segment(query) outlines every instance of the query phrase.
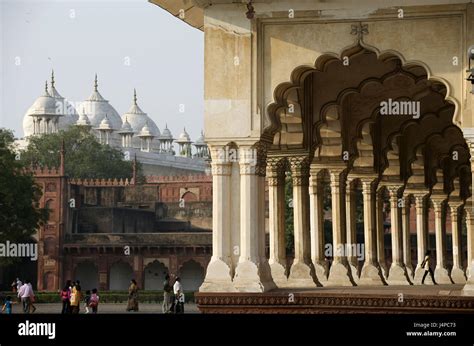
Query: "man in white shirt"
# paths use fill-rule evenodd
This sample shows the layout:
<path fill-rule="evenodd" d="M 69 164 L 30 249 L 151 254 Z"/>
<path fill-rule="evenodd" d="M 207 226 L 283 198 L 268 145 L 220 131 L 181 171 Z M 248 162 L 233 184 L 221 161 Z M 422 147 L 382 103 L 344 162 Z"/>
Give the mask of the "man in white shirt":
<path fill-rule="evenodd" d="M 182 285 L 179 277 L 177 277 L 173 286 L 173 289 L 175 297 L 175 304 L 174 309 L 175 313 L 184 313 L 184 294 Z"/>
<path fill-rule="evenodd" d="M 25 314 L 30 312 L 31 302 L 31 297 L 34 295 L 32 287 L 28 279 L 25 282 L 20 288 L 18 292 L 18 296 L 21 300 L 23 306 L 23 310 Z"/>

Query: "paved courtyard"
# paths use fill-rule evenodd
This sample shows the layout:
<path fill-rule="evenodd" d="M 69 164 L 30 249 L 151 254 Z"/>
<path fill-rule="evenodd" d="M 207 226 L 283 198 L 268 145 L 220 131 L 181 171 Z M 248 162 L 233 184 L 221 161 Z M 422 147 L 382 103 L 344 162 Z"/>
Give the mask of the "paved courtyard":
<path fill-rule="evenodd" d="M 142 303 L 138 306 L 140 311 L 136 313 L 132 312 L 126 312 L 126 303 L 103 303 L 99 305 L 99 313 L 104 314 L 115 314 L 120 313 L 135 314 L 139 313 L 144 314 L 162 314 L 161 305 L 159 304 L 146 303 Z M 61 312 L 61 305 L 53 303 L 45 303 L 41 304 L 35 304 L 37 309 L 35 314 L 41 313 L 46 314 L 55 314 Z M 185 313 L 199 313 L 196 304 L 192 303 L 186 303 L 185 306 Z M 13 304 L 13 313 L 15 314 L 22 313 L 22 309 L 21 304 Z M 84 309 L 82 308 L 80 313 L 83 314 L 85 313 Z"/>

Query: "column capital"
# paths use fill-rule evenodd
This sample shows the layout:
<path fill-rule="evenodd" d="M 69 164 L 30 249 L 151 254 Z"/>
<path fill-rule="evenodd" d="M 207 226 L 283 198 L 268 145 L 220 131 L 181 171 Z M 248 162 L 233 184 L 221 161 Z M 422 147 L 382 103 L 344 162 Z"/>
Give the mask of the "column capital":
<path fill-rule="evenodd" d="M 398 198 L 404 187 L 404 185 L 400 184 L 395 185 L 395 184 L 391 185 L 386 185 L 386 187 L 389 192 L 391 198 Z"/>
<path fill-rule="evenodd" d="M 271 157 L 267 159 L 266 173 L 267 181 L 269 186 L 277 186 L 284 185 L 285 179 L 286 162 L 285 158 L 281 157 Z"/>
<path fill-rule="evenodd" d="M 232 168 L 232 164 L 228 162 L 211 162 L 211 171 L 212 175 L 230 176 L 231 174 Z"/>
<path fill-rule="evenodd" d="M 309 172 L 309 158 L 306 156 L 293 156 L 288 159 L 292 175 L 292 181 L 294 186 L 302 186 L 308 184 Z"/>

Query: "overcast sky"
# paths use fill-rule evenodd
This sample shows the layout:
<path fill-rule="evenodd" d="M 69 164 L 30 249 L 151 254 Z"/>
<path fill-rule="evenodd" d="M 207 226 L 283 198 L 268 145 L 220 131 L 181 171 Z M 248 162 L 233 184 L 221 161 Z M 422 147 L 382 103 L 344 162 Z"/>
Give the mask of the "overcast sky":
<path fill-rule="evenodd" d="M 185 126 L 193 141 L 199 135 L 203 125 L 203 33 L 174 17 L 159 7 L 144 0 L 84 0 L 80 1 L 56 0 L 0 0 L 1 59 L 0 92 L 0 127 L 6 127 L 14 130 L 17 137 L 23 137 L 22 120 L 26 111 L 43 91 L 45 80 L 50 78 L 52 67 L 55 73 L 56 88 L 61 95 L 74 103 L 84 101 L 92 93 L 94 74 L 98 74 L 100 92 L 122 116 L 131 105 L 134 86 L 137 90 L 138 104 L 154 120 L 162 132 L 166 122 L 176 138 Z"/>

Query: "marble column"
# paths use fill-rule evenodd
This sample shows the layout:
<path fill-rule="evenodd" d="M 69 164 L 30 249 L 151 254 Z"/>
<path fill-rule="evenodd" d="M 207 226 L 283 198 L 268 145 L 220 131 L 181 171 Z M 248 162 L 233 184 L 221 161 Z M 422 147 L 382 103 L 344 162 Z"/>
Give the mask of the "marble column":
<path fill-rule="evenodd" d="M 324 234 L 324 212 L 323 199 L 324 195 L 323 184 L 323 179 L 319 170 L 311 169 L 310 184 L 309 190 L 310 194 L 310 231 L 311 253 L 311 258 L 315 273 L 317 283 L 324 286 L 327 283 L 328 269 L 327 263 L 325 259 L 324 252 L 325 235 Z"/>
<path fill-rule="evenodd" d="M 392 264 L 391 264 L 387 281 L 388 285 L 409 285 L 410 283 L 406 270 L 403 263 L 402 244 L 401 212 L 402 206 L 399 205 L 400 193 L 402 189 L 402 186 L 398 185 L 388 186 L 390 195 L 391 221 Z"/>
<path fill-rule="evenodd" d="M 469 201 L 465 209 L 466 213 L 467 239 L 467 267 L 466 271 L 467 281 L 462 290 L 462 294 L 467 295 L 474 296 L 474 217 L 472 201 Z M 470 160 L 473 160 L 472 155 Z"/>
<path fill-rule="evenodd" d="M 385 244 L 384 240 L 385 236 L 384 223 L 384 204 L 383 193 L 384 189 L 379 189 L 376 194 L 376 219 L 377 241 L 377 261 L 384 279 L 386 280 L 388 276 L 388 269 L 386 264 L 385 251 Z"/>
<path fill-rule="evenodd" d="M 212 249 L 213 253 L 209 264 L 207 268 L 205 280 L 199 289 L 202 292 L 234 292 L 235 290 L 232 281 L 232 273 L 233 271 L 231 257 L 231 236 L 230 232 L 231 228 L 231 191 L 230 187 L 232 164 L 219 154 L 220 150 L 224 150 L 224 148 L 211 150 L 213 162 L 211 163 L 213 179 L 213 218 Z"/>
<path fill-rule="evenodd" d="M 240 292 L 264 292 L 274 288 L 275 284 L 270 280 L 271 274 L 265 271 L 270 268 L 261 262 L 261 237 L 260 232 L 262 232 L 259 216 L 260 210 L 259 206 L 260 196 L 264 191 L 259 181 L 259 170 L 256 149 L 252 147 L 241 147 L 239 150 L 240 182 L 240 194 L 241 198 L 240 211 L 240 255 L 233 282 L 236 289 Z"/>
<path fill-rule="evenodd" d="M 432 196 L 432 201 L 434 210 L 435 220 L 435 229 L 436 251 L 436 265 L 434 273 L 436 283 L 441 284 L 448 284 L 452 283 L 445 263 L 446 253 L 446 234 L 445 225 L 443 221 L 443 211 L 445 199 L 444 197 L 438 197 Z"/>
<path fill-rule="evenodd" d="M 462 202 L 460 201 L 449 201 L 448 205 L 449 207 L 451 219 L 452 246 L 453 261 L 453 265 L 451 271 L 451 278 L 455 284 L 461 284 L 466 282 L 466 277 L 463 269 L 462 268 L 462 247 L 460 223 L 460 214 Z"/>
<path fill-rule="evenodd" d="M 267 160 L 267 177 L 269 194 L 269 263 L 273 279 L 277 287 L 284 287 L 287 283 L 287 270 L 286 253 L 285 230 L 285 162 L 283 158 L 271 158 Z"/>
<path fill-rule="evenodd" d="M 406 270 L 410 280 L 412 280 L 414 276 L 414 272 L 412 263 L 411 248 L 411 238 L 410 219 L 410 215 L 411 205 L 409 196 L 404 196 L 403 201 L 404 205 L 402 207 L 402 220 L 403 246 L 402 244 L 403 250 L 403 259 Z"/>
<path fill-rule="evenodd" d="M 290 269 L 288 280 L 289 287 L 316 287 L 316 280 L 314 274 L 314 268 L 312 268 L 310 248 L 309 201 L 309 161 L 307 157 L 303 156 L 294 156 L 289 159 L 292 177 L 293 189 L 293 207 L 294 229 L 294 238 L 295 254 L 293 263 Z"/>
<path fill-rule="evenodd" d="M 328 279 L 327 286 L 354 286 L 355 284 L 350 271 L 348 267 L 347 260 L 345 256 L 345 221 L 344 217 L 345 213 L 345 203 L 344 199 L 345 181 L 345 167 L 329 167 L 331 183 L 332 220 L 332 225 L 333 245 L 332 243 L 333 260 L 330 269 Z"/>
<path fill-rule="evenodd" d="M 356 223 L 356 194 L 355 183 L 353 179 L 349 176 L 346 181 L 345 202 L 346 243 L 346 253 L 349 269 L 350 269 L 352 278 L 357 285 L 359 278 L 358 261 L 356 254 L 352 252 L 356 249 L 357 244 Z"/>
<path fill-rule="evenodd" d="M 426 192 L 414 193 L 415 200 L 416 214 L 417 247 L 417 265 L 415 270 L 414 283 L 417 284 L 421 284 L 422 279 L 424 275 L 425 271 L 421 266 L 427 251 L 428 234 L 426 226 L 427 226 L 427 222 L 426 218 L 427 214 L 427 203 L 426 198 L 427 194 Z M 433 284 L 430 274 L 425 278 L 425 284 Z"/>
<path fill-rule="evenodd" d="M 385 284 L 382 272 L 377 262 L 377 236 L 376 213 L 376 192 L 377 180 L 374 178 L 368 178 L 364 179 L 361 179 L 363 191 L 364 235 L 365 260 L 361 272 L 360 279 L 358 283 L 360 285 L 383 285 Z"/>

